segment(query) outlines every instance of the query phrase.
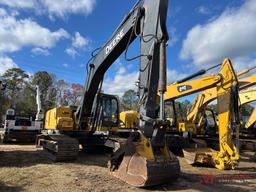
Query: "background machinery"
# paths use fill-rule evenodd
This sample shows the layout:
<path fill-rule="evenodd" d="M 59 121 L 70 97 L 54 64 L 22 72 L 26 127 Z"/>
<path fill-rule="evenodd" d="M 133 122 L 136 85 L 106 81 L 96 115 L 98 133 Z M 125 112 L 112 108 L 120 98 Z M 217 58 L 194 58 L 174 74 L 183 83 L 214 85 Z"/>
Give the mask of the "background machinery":
<path fill-rule="evenodd" d="M 106 143 L 113 141 L 112 137 L 119 126 L 119 104 L 117 99 L 110 95 L 102 94 L 100 90 L 105 73 L 115 60 L 124 52 L 127 58 L 126 54 L 130 43 L 138 37 L 140 38 L 140 55 L 132 59 L 140 58 L 139 89 L 139 94 L 140 106 L 139 113 L 140 119 L 138 128 L 139 130 L 131 134 L 125 143 L 121 143 L 121 147 L 113 154 L 109 163 L 109 167 L 112 175 L 132 185 L 141 187 L 146 186 L 169 182 L 178 177 L 180 170 L 178 159 L 170 153 L 165 142 L 165 133 L 167 124 L 164 115 L 163 95 L 166 89 L 166 43 L 168 39 L 168 35 L 166 27 L 166 21 L 168 5 L 168 0 L 140 0 L 135 5 L 128 15 L 124 19 L 106 44 L 98 50 L 98 52 L 91 60 L 88 67 L 87 79 L 83 96 L 80 107 L 76 110 L 65 107 L 58 107 L 47 112 L 46 117 L 46 133 L 38 137 L 38 143 L 42 145 L 45 152 L 51 155 L 57 160 L 65 160 L 68 158 L 73 158 L 77 155 L 80 143 L 85 147 L 100 143 L 106 145 Z M 108 136 L 97 135 L 97 131 L 103 130 L 110 131 Z M 156 101 L 158 90 L 161 94 L 160 106 Z M 156 112 L 160 108 L 160 118 Z"/>
<path fill-rule="evenodd" d="M 256 101 L 256 88 L 250 88 L 244 91 L 239 93 L 240 106 L 241 105 L 242 105 L 254 102 Z M 243 122 L 244 126 L 242 130 L 243 133 L 243 131 L 248 132 L 246 131 L 251 130 L 253 133 L 253 125 L 254 125 L 256 121 L 256 118 L 255 113 L 256 115 L 255 109 L 254 109 L 247 121 L 248 122 Z M 256 134 L 255 135 L 256 137 Z"/>
<path fill-rule="evenodd" d="M 215 87 L 212 88 L 208 89 L 207 89 L 202 92 L 198 95 L 196 97 L 193 102 L 192 106 L 187 113 L 187 121 L 196 125 L 197 126 L 197 130 L 196 134 L 202 134 L 204 131 L 201 126 L 202 126 L 202 120 L 201 118 L 204 113 L 204 112 L 207 107 L 207 105 L 216 99 L 217 99 L 217 92 Z M 239 81 L 239 90 L 242 90 L 252 86 L 256 84 L 256 74 L 254 74 L 250 76 L 245 78 L 241 78 L 237 81 Z M 256 68 L 254 66 L 253 68 L 247 69 L 240 72 L 237 75 L 238 78 L 245 74 L 246 74 Z"/>
<path fill-rule="evenodd" d="M 178 98 L 200 91 L 213 87 L 217 90 L 218 107 L 219 111 L 218 115 L 219 121 L 219 141 L 220 149 L 219 151 L 215 151 L 209 148 L 184 149 L 183 152 L 186 159 L 190 164 L 199 163 L 203 163 L 207 164 L 212 165 L 219 169 L 229 169 L 234 168 L 238 161 L 239 157 L 235 146 L 232 142 L 232 137 L 231 128 L 234 121 L 233 117 L 235 117 L 236 123 L 238 119 L 238 111 L 236 110 L 238 105 L 238 98 L 236 97 L 237 93 L 236 90 L 238 83 L 235 72 L 229 59 L 225 59 L 218 74 L 212 74 L 204 77 L 189 81 L 188 80 L 200 75 L 204 74 L 207 70 L 203 70 L 182 80 L 176 82 L 167 86 L 167 91 L 165 97 L 165 101 L 173 101 Z M 196 127 L 190 127 L 182 125 L 179 125 L 179 129 L 182 133 L 189 132 L 196 132 Z M 173 129 L 177 131 L 176 124 Z M 173 130 L 169 130 L 171 135 Z"/>
<path fill-rule="evenodd" d="M 35 141 L 36 137 L 40 133 L 43 128 L 43 115 L 40 96 L 41 94 L 39 86 L 36 86 L 36 95 L 37 113 L 35 118 L 31 116 L 28 117 L 20 116 L 16 113 L 14 109 L 8 109 L 6 113 L 5 121 L 4 126 L 4 131 L 2 135 L 1 135 L 3 144 L 4 143 L 6 143 L 15 139 L 17 141 L 24 142 L 31 141 Z"/>
<path fill-rule="evenodd" d="M 136 131 L 138 129 L 139 123 L 139 114 L 138 112 L 133 110 L 128 110 L 130 111 L 124 111 L 120 113 L 119 117 L 120 125 L 118 131 L 118 132 L 121 136 L 128 137 L 132 131 Z"/>
<path fill-rule="evenodd" d="M 216 123 L 215 113 L 211 109 L 210 116 L 207 116 L 206 111 L 210 111 L 207 108 L 207 105 L 218 97 L 216 88 L 213 87 L 203 91 L 195 98 L 191 108 L 188 110 L 187 115 L 186 121 L 183 121 L 184 124 L 192 125 L 196 127 L 196 132 L 192 133 L 197 137 L 201 135 L 204 139 L 206 141 L 207 145 L 217 150 L 219 149 L 219 145 L 215 143 L 219 143 L 218 134 L 217 121 Z M 238 89 L 243 90 L 256 84 L 256 73 L 247 77 L 238 79 Z M 239 104 L 240 106 L 244 104 L 254 100 L 252 97 L 252 93 L 248 92 L 242 93 L 240 91 L 239 95 L 240 99 L 239 100 Z M 240 132 L 244 130 L 237 126 L 235 131 L 236 139 L 236 144 L 239 149 L 239 138 Z M 252 66 L 252 68 L 244 70 L 237 74 L 238 77 L 240 77 L 256 68 Z M 214 124 L 208 127 L 206 119 L 210 117 L 212 117 Z M 247 142 L 242 142 L 245 143 Z"/>

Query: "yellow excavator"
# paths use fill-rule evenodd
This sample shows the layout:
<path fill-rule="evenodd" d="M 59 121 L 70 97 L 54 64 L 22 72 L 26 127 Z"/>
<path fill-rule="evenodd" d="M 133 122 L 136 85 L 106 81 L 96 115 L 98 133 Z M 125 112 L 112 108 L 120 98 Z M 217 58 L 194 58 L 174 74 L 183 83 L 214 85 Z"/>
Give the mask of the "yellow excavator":
<path fill-rule="evenodd" d="M 194 129 L 188 131 L 196 131 L 192 134 L 197 137 L 201 135 L 203 137 L 204 145 L 207 145 L 217 150 L 219 149 L 218 145 L 215 145 L 219 142 L 217 133 L 218 133 L 216 120 L 215 119 L 215 113 L 211 110 L 207 109 L 207 105 L 211 102 L 217 98 L 217 93 L 216 88 L 211 88 L 202 92 L 195 98 L 191 108 L 187 111 L 187 118 L 180 123 L 185 125 L 182 126 L 185 127 L 194 126 Z M 243 70 L 236 75 L 241 78 L 238 79 L 239 83 L 238 89 L 241 91 L 256 84 L 256 74 L 254 74 L 244 78 L 240 77 L 250 72 L 256 68 L 256 67 L 251 67 L 253 68 Z M 236 138 L 236 144 L 238 148 L 239 144 L 239 140 L 242 148 L 248 148 L 245 146 L 250 146 L 250 140 L 249 143 L 245 140 L 242 140 L 238 138 L 244 130 L 237 127 L 235 132 Z M 247 92 L 242 95 L 240 91 L 240 106 L 246 102 L 246 98 L 250 103 L 250 100 L 253 101 L 252 95 Z M 214 123 L 209 126 L 208 121 L 206 121 L 206 118 L 211 119 Z M 206 111 L 210 111 L 210 116 L 206 117 Z M 204 123 L 207 122 L 207 127 Z M 208 117 L 212 116 L 212 118 Z"/>
<path fill-rule="evenodd" d="M 187 123 L 189 125 L 193 124 L 192 125 L 196 126 L 196 130 L 195 134 L 203 134 L 206 132 L 205 131 L 202 127 L 203 117 L 202 119 L 205 110 L 208 104 L 215 100 L 217 97 L 217 92 L 215 87 L 209 89 L 205 90 L 195 97 L 194 101 L 191 108 L 188 111 L 186 117 L 186 121 L 183 123 Z M 244 78 L 240 78 L 238 81 L 239 81 L 239 90 L 242 90 L 252 86 L 256 84 L 256 73 L 252 75 Z M 250 72 L 256 68 L 252 66 L 252 68 L 244 70 L 237 74 L 237 78 Z"/>
<path fill-rule="evenodd" d="M 225 59 L 222 64 L 222 65 L 218 74 L 211 74 L 204 77 L 189 81 L 186 81 L 193 78 L 199 75 L 204 74 L 204 70 L 197 73 L 189 77 L 171 84 L 167 85 L 167 91 L 165 95 L 165 102 L 171 101 L 206 89 L 215 88 L 217 91 L 218 108 L 219 128 L 219 140 L 220 150 L 218 151 L 208 148 L 184 149 L 183 152 L 187 162 L 191 164 L 198 163 L 206 164 L 214 166 L 219 169 L 233 169 L 237 164 L 239 159 L 239 155 L 235 146 L 232 142 L 231 126 L 233 122 L 237 122 L 239 118 L 237 117 L 238 113 L 236 110 L 238 105 L 237 91 L 238 81 L 235 72 L 229 59 Z M 186 132 L 186 128 L 181 130 Z"/>
<path fill-rule="evenodd" d="M 169 150 L 165 140 L 167 122 L 164 116 L 164 94 L 166 90 L 166 49 L 168 38 L 168 34 L 166 24 L 168 5 L 168 0 L 139 0 L 117 28 L 107 43 L 101 47 L 88 63 L 88 70 L 84 93 L 80 106 L 76 110 L 69 107 L 59 107 L 50 110 L 46 113 L 45 130 L 43 134 L 38 137 L 38 144 L 43 147 L 43 152 L 52 159 L 58 161 L 63 161 L 77 158 L 80 143 L 85 148 L 89 146 L 107 145 L 112 142 L 122 145 L 112 154 L 109 164 L 110 174 L 134 186 L 140 187 L 156 185 L 172 181 L 178 178 L 180 171 L 179 160 Z M 127 60 L 133 60 L 140 57 L 139 87 L 139 123 L 138 130 L 133 132 L 127 140 L 122 143 L 118 143 L 118 138 L 114 135 L 119 126 L 119 102 L 115 96 L 101 93 L 101 89 L 104 75 L 108 69 L 124 51 Z M 140 55 L 134 58 L 127 58 L 127 53 L 129 46 L 136 38 L 140 38 Z M 160 103 L 155 99 L 160 91 Z M 108 131 L 108 134 L 101 134 L 100 131 Z M 160 115 L 157 113 L 160 108 Z"/>
<path fill-rule="evenodd" d="M 130 111 L 122 111 L 119 116 L 120 125 L 118 130 L 118 134 L 122 136 L 127 137 L 129 136 L 131 132 L 138 130 L 139 122 L 139 113 L 137 111 L 133 110 L 128 110 Z"/>

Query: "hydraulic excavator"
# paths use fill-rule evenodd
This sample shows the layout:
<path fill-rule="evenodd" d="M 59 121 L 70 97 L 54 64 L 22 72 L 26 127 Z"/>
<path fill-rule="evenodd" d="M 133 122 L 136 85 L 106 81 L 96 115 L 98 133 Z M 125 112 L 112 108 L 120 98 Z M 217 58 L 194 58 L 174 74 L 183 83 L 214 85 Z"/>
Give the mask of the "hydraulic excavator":
<path fill-rule="evenodd" d="M 188 126 L 192 124 L 196 126 L 196 130 L 195 134 L 204 134 L 204 130 L 202 128 L 202 116 L 208 104 L 215 100 L 217 97 L 217 92 L 215 87 L 205 90 L 195 97 L 194 101 L 191 108 L 188 110 L 187 115 L 186 122 L 184 123 L 188 122 Z M 252 86 L 256 84 L 256 73 L 252 75 L 244 78 L 240 78 L 238 81 L 239 85 L 239 90 L 242 90 Z M 237 76 L 238 78 L 250 72 L 256 68 L 254 67 L 253 67 L 249 69 L 246 69 L 238 73 Z"/>
<path fill-rule="evenodd" d="M 209 148 L 185 149 L 183 151 L 184 155 L 189 164 L 200 163 L 205 164 L 212 165 L 219 169 L 233 169 L 238 162 L 239 158 L 235 145 L 232 142 L 231 125 L 234 122 L 238 123 L 238 111 L 236 110 L 238 105 L 237 89 L 238 81 L 235 72 L 229 59 L 225 59 L 222 64 L 222 65 L 218 74 L 213 74 L 200 78 L 193 80 L 189 80 L 200 75 L 204 74 L 207 70 L 203 70 L 182 80 L 178 81 L 167 86 L 167 91 L 165 95 L 165 101 L 173 101 L 176 99 L 213 87 L 217 90 L 218 106 L 219 112 L 218 116 L 219 120 L 219 141 L 220 149 L 219 151 L 215 151 Z"/>
<path fill-rule="evenodd" d="M 127 60 L 133 60 L 140 57 L 139 85 L 138 83 L 140 104 L 139 111 L 139 123 L 138 130 L 131 135 L 112 156 L 109 162 L 110 171 L 112 175 L 134 186 L 141 187 L 150 186 L 172 181 L 178 177 L 180 172 L 179 160 L 170 152 L 165 142 L 165 135 L 167 123 L 164 116 L 164 94 L 166 90 L 166 49 L 168 37 L 166 25 L 166 21 L 168 6 L 168 0 L 139 0 L 117 28 L 108 42 L 102 46 L 89 62 L 87 78 L 83 97 L 80 105 L 77 110 L 66 107 L 59 107 L 51 110 L 46 113 L 46 117 L 45 128 L 47 132 L 39 137 L 38 141 L 43 147 L 44 151 L 54 157 L 55 160 L 62 160 L 73 159 L 77 156 L 80 144 L 86 147 L 92 143 L 98 143 L 99 139 L 105 143 L 110 140 L 111 134 L 105 137 L 97 135 L 97 131 L 106 130 L 113 133 L 119 125 L 119 104 L 117 98 L 110 95 L 102 94 L 100 90 L 105 74 L 108 69 L 120 55 L 124 52 Z M 133 58 L 127 59 L 127 53 L 129 46 L 137 37 L 140 38 L 140 55 Z M 160 104 L 155 101 L 159 91 L 161 100 Z M 156 113 L 160 107 L 160 116 Z"/>

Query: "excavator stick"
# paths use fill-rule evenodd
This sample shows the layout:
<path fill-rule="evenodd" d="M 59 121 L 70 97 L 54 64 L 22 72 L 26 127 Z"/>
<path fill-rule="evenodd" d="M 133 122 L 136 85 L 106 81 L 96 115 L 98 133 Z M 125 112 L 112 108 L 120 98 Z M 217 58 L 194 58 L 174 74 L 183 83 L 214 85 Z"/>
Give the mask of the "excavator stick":
<path fill-rule="evenodd" d="M 218 82 L 216 87 L 217 89 L 218 110 L 219 128 L 219 142 L 220 150 L 216 151 L 208 148 L 183 149 L 184 156 L 189 164 L 197 164 L 195 163 L 210 165 L 222 170 L 227 169 L 234 169 L 237 164 L 239 159 L 239 155 L 235 146 L 232 142 L 231 125 L 232 127 L 233 120 L 232 111 L 236 116 L 238 112 L 234 109 L 238 107 L 238 96 L 237 87 L 238 81 L 230 60 L 225 58 L 222 68 L 221 67 L 220 73 L 223 77 L 222 81 Z"/>
<path fill-rule="evenodd" d="M 178 159 L 170 152 L 167 147 L 161 148 L 159 152 L 158 150 L 157 159 L 154 155 L 153 149 L 150 143 L 144 136 L 140 134 L 139 138 L 141 139 L 137 140 L 138 135 L 134 136 L 134 133 L 122 147 L 115 152 L 109 162 L 110 174 L 122 180 L 131 185 L 138 187 L 143 187 L 156 185 L 170 182 L 177 179 L 180 173 L 180 167 Z"/>

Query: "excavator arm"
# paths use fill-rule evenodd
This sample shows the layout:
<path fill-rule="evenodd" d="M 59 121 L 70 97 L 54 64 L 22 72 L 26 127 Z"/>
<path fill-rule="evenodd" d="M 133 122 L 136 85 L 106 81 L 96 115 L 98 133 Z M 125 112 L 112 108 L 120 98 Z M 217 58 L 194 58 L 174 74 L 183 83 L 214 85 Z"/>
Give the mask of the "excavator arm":
<path fill-rule="evenodd" d="M 235 146 L 232 141 L 232 133 L 231 135 L 232 126 L 234 122 L 237 124 L 239 119 L 238 114 L 238 87 L 237 89 L 238 81 L 235 73 L 231 64 L 228 69 L 223 67 L 220 71 L 224 78 L 222 82 L 218 83 L 216 87 L 217 97 L 217 102 L 219 125 L 218 129 L 219 131 L 219 145 L 220 149 L 219 151 L 215 151 L 211 149 L 207 148 L 191 149 L 183 149 L 184 155 L 187 161 L 192 164 L 197 163 L 204 163 L 212 165 L 219 169 L 233 169 L 237 163 L 239 159 L 239 155 Z"/>
<path fill-rule="evenodd" d="M 235 97 L 236 94 L 238 81 L 235 72 L 229 59 L 225 59 L 220 70 L 219 74 L 214 74 L 206 77 L 206 79 L 211 80 L 210 84 L 205 83 L 205 77 L 194 80 L 186 82 L 181 81 L 167 86 L 167 93 L 165 99 L 166 101 L 170 101 L 202 90 L 207 89 L 215 87 L 218 100 L 219 118 L 219 131 L 220 151 L 214 151 L 210 149 L 202 149 L 198 150 L 190 149 L 184 149 L 184 155 L 188 162 L 192 164 L 195 163 L 206 163 L 214 166 L 219 169 L 229 169 L 234 167 L 237 162 L 239 158 L 236 148 L 232 142 L 231 135 L 231 125 L 233 121 L 233 114 L 239 114 L 235 111 L 233 106 L 238 106 L 238 98 Z"/>
<path fill-rule="evenodd" d="M 222 78 L 219 74 L 213 74 L 211 75 L 210 75 L 200 78 L 186 82 L 182 83 L 175 83 L 167 85 L 167 91 L 165 95 L 165 99 L 166 101 L 170 100 L 174 100 L 194 93 L 199 92 L 205 89 L 207 89 L 211 87 L 216 85 Z"/>

